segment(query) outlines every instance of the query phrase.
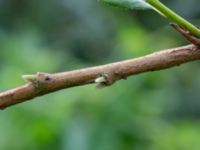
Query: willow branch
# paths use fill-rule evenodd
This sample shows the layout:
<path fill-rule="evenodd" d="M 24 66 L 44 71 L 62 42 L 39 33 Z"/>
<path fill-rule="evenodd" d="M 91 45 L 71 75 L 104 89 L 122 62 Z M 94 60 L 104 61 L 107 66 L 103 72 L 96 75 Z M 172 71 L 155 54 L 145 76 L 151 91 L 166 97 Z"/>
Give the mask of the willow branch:
<path fill-rule="evenodd" d="M 39 96 L 63 89 L 97 82 L 100 85 L 111 85 L 120 79 L 124 79 L 132 75 L 152 71 L 160 70 L 180 65 L 187 62 L 196 60 L 200 59 L 200 49 L 196 46 L 192 45 L 188 45 L 182 47 L 174 48 L 157 52 L 141 57 L 133 59 L 118 62 L 104 65 L 95 67 L 88 68 L 72 71 L 52 74 L 39 72 L 35 75 L 27 75 L 23 77 L 29 81 L 24 85 L 19 87 L 2 93 L 0 93 L 0 109 L 3 109 L 9 106 L 29 100 Z"/>

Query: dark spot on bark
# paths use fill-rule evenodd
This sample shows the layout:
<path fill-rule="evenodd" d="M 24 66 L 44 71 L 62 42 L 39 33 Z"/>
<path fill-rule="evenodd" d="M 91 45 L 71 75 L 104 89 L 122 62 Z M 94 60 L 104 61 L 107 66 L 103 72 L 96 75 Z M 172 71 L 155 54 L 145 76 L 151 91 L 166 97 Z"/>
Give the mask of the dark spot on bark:
<path fill-rule="evenodd" d="M 46 78 L 45 76 L 45 81 L 50 81 L 51 79 L 48 75 Z"/>

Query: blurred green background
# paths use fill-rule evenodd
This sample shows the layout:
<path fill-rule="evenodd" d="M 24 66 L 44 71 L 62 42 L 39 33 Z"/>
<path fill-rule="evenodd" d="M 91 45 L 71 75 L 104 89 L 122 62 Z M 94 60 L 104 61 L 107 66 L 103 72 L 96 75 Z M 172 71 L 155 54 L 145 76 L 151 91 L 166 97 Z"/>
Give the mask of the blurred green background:
<path fill-rule="evenodd" d="M 108 88 L 97 90 L 94 85 L 90 85 L 62 90 L 9 108 L 0 112 L 0 150 L 200 150 L 200 71 L 198 62 L 192 62 L 185 65 L 161 71 L 142 74 L 131 77 L 127 80 L 121 81 Z M 141 56 L 163 49 L 180 46 L 188 43 L 169 26 L 167 21 L 152 11 L 127 11 L 102 4 L 94 0 L 0 0 L 0 92 L 16 87 L 25 82 L 19 77 L 23 74 L 31 74 L 39 71 L 53 73 L 103 64 Z M 200 17 L 199 0 L 162 0 L 168 6 L 195 24 L 200 24 Z"/>

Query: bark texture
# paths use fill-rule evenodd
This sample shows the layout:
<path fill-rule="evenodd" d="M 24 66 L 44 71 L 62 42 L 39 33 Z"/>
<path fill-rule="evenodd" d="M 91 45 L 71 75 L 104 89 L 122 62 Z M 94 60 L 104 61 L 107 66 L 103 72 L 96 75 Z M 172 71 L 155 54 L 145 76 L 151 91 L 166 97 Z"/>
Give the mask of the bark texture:
<path fill-rule="evenodd" d="M 111 85 L 118 80 L 127 78 L 132 75 L 151 71 L 155 71 L 177 66 L 184 63 L 200 59 L 200 48 L 196 46 L 192 45 L 189 45 L 181 47 L 164 50 L 157 52 L 141 57 L 133 59 L 118 62 L 104 65 L 72 71 L 65 72 L 52 74 L 39 72 L 34 75 L 34 79 L 22 86 L 2 93 L 0 93 L 0 110 L 5 108 L 34 98 L 35 97 L 50 93 L 61 89 L 93 83 L 98 81 L 102 82 L 100 84 L 107 85 Z M 100 78 L 104 80 L 96 80 Z"/>

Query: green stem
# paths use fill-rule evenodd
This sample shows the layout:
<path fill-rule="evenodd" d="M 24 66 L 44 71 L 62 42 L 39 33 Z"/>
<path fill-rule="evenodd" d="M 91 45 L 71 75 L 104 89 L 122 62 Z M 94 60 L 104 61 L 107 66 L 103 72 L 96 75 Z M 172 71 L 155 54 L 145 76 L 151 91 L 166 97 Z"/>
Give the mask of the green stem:
<path fill-rule="evenodd" d="M 158 0 L 147 0 L 145 1 L 154 7 L 154 8 L 168 19 L 173 22 L 177 23 L 180 26 L 187 30 L 192 34 L 195 36 L 200 37 L 200 30 L 192 24 L 180 16 L 178 15 L 163 4 Z"/>

